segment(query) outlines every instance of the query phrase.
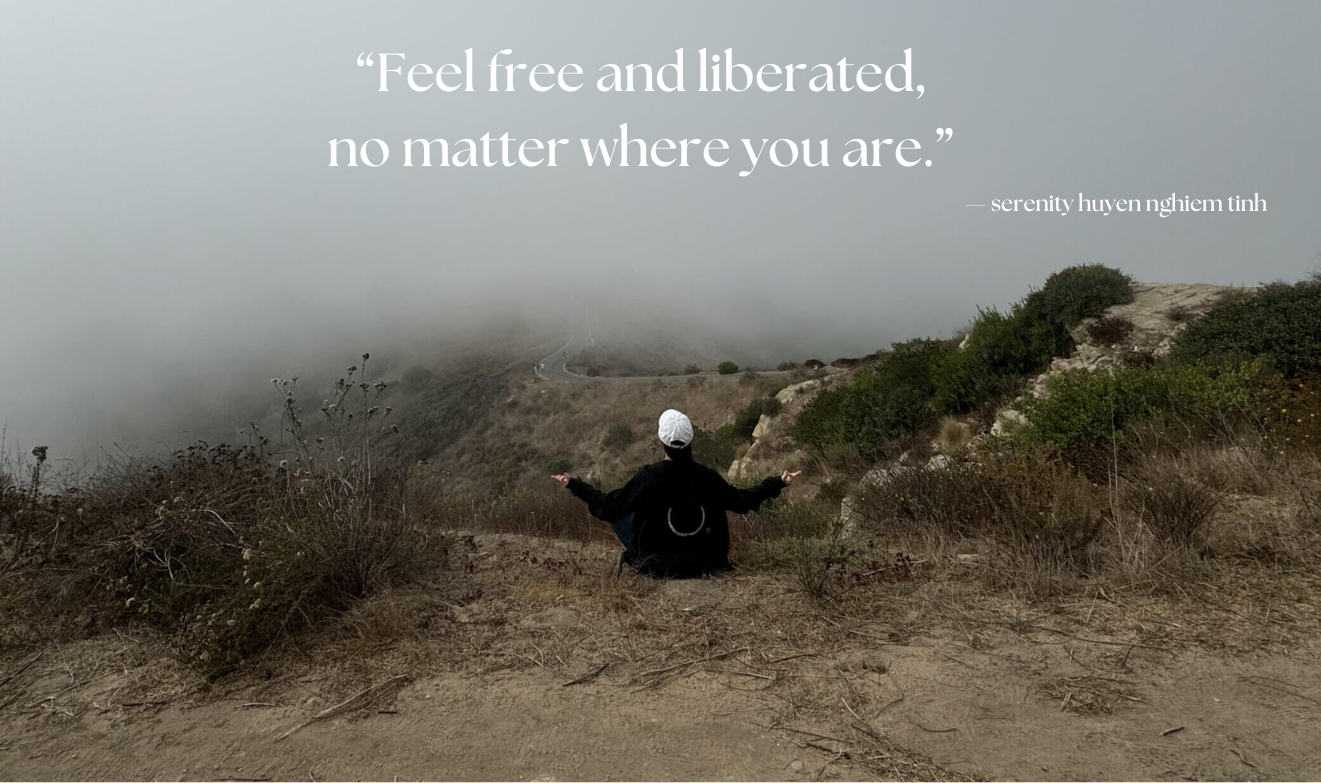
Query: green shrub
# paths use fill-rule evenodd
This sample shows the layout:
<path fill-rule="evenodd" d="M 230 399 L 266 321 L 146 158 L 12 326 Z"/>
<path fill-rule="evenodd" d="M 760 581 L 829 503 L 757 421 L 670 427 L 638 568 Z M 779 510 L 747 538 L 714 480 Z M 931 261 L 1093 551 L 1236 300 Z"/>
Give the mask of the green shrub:
<path fill-rule="evenodd" d="M 952 350 L 949 346 L 931 340 L 917 340 L 897 344 L 876 363 L 858 370 L 851 385 L 821 392 L 807 405 L 794 428 L 795 438 L 822 451 L 836 445 L 853 446 L 863 458 L 872 461 L 885 455 L 901 437 L 916 431 L 930 422 L 934 414 L 930 401 L 933 391 L 932 368 Z"/>
<path fill-rule="evenodd" d="M 1061 325 L 1067 330 L 1077 326 L 1083 319 L 1102 315 L 1106 309 L 1114 305 L 1130 303 L 1134 298 L 1132 278 L 1115 269 L 1099 264 L 1086 264 L 1069 267 L 1052 274 L 1041 289 L 1030 294 L 1022 303 L 1023 314 L 1031 320 Z"/>
<path fill-rule="evenodd" d="M 733 425 L 734 437 L 740 441 L 752 441 L 752 435 L 765 409 L 765 400 L 758 397 L 737 413 Z"/>
<path fill-rule="evenodd" d="M 615 451 L 621 451 L 633 443 L 636 439 L 636 435 L 631 426 L 623 422 L 617 422 L 609 427 L 602 441 L 602 446 L 607 449 Z"/>
<path fill-rule="evenodd" d="M 935 404 L 938 410 L 947 413 L 968 413 L 986 401 L 1012 396 L 1020 392 L 1025 377 L 1044 371 L 1054 357 L 1068 354 L 1074 346 L 1069 332 L 1085 318 L 1101 315 L 1109 306 L 1131 302 L 1134 296 L 1130 279 L 1119 271 L 1098 265 L 1068 267 L 1050 276 L 1043 288 L 1030 294 L 1005 315 L 993 308 L 981 310 L 970 331 L 963 349 L 945 356 L 934 370 Z"/>
<path fill-rule="evenodd" d="M 946 413 L 966 413 L 988 400 L 1016 395 L 1027 376 L 1044 370 L 1056 354 L 1059 344 L 1053 329 L 1049 325 L 1022 318 L 1017 311 L 1006 316 L 993 308 L 981 310 L 962 350 L 949 351 L 933 368 L 934 399 L 937 409 Z"/>
<path fill-rule="evenodd" d="M 1287 377 L 1295 377 L 1321 367 L 1321 282 L 1309 280 L 1293 284 L 1277 283 L 1263 287 L 1255 296 L 1231 297 L 1215 305 L 1201 318 L 1187 325 L 1174 341 L 1172 356 L 1176 361 L 1187 363 L 1212 363 L 1235 358 L 1264 358 Z"/>
<path fill-rule="evenodd" d="M 557 475 L 569 473 L 572 469 L 572 464 L 568 457 L 563 455 L 557 455 L 548 460 L 546 467 L 547 472 L 552 475 Z"/>
<path fill-rule="evenodd" d="M 1049 378 L 1044 396 L 1024 398 L 1021 408 L 1029 424 L 1024 436 L 1030 441 L 1065 447 L 1107 444 L 1123 438 L 1135 424 L 1164 415 L 1214 417 L 1220 414 L 1251 411 L 1259 401 L 1264 390 L 1262 365 L 1249 362 L 1236 367 L 1180 366 L 1117 368 L 1114 372 L 1073 370 Z"/>
<path fill-rule="evenodd" d="M 795 429 L 795 438 L 822 451 L 833 445 L 853 446 L 863 459 L 873 460 L 893 449 L 899 439 L 928 425 L 935 413 L 965 414 L 992 400 L 1017 395 L 1028 376 L 1046 370 L 1053 358 L 1073 350 L 1070 332 L 1083 318 L 1099 316 L 1107 307 L 1133 301 L 1132 281 L 1119 271 L 1098 265 L 1069 267 L 1050 276 L 1041 290 L 1032 293 L 1005 315 L 994 308 L 981 310 L 961 350 L 942 342 L 921 340 L 895 345 L 891 352 L 875 356 L 875 361 L 856 371 L 853 385 L 820 393 L 805 409 Z"/>
<path fill-rule="evenodd" d="M 684 369 L 683 374 L 688 375 L 695 375 L 700 373 L 701 369 L 698 365 L 689 363 Z"/>
<path fill-rule="evenodd" d="M 725 375 L 734 374 L 738 372 L 740 368 L 737 364 L 731 361 L 723 361 L 717 366 L 717 370 L 720 374 Z"/>
<path fill-rule="evenodd" d="M 708 431 L 695 427 L 692 448 L 694 460 L 722 472 L 728 469 L 734 460 L 736 452 L 736 443 L 733 426 L 727 424 L 713 431 Z"/>

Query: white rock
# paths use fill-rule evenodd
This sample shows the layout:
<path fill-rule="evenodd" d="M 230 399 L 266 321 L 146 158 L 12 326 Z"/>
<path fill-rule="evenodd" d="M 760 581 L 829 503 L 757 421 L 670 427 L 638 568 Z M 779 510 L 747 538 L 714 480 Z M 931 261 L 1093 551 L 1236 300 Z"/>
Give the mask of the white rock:
<path fill-rule="evenodd" d="M 1008 437 L 1022 430 L 1028 423 L 1026 417 L 1018 411 L 1010 408 L 999 412 L 991 429 L 991 435 L 995 437 Z"/>
<path fill-rule="evenodd" d="M 786 405 L 792 402 L 797 396 L 811 391 L 822 385 L 821 380 L 809 380 L 800 383 L 788 386 L 778 392 L 776 398 L 781 404 Z"/>
<path fill-rule="evenodd" d="M 926 470 L 942 470 L 950 468 L 956 464 L 954 459 L 948 455 L 938 454 L 931 457 L 926 464 Z"/>

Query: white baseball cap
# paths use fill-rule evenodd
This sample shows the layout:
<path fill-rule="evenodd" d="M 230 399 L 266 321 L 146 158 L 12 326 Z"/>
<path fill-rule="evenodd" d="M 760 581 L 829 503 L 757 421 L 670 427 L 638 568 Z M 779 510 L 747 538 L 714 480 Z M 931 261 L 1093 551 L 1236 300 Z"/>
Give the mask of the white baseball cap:
<path fill-rule="evenodd" d="M 660 416 L 658 434 L 660 441 L 665 445 L 674 448 L 684 448 L 691 444 L 694 436 L 693 426 L 689 418 L 678 410 L 668 409 Z"/>

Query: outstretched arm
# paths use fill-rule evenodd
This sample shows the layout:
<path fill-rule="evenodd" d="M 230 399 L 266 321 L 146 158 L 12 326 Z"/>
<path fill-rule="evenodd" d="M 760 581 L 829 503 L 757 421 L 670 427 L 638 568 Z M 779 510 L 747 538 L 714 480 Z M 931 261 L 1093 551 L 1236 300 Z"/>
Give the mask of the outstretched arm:
<path fill-rule="evenodd" d="M 592 516 L 607 522 L 615 522 L 636 511 L 636 504 L 643 487 L 642 473 L 640 471 L 624 486 L 606 494 L 587 482 L 562 474 L 551 476 L 557 481 L 568 488 L 573 495 L 586 503 Z"/>
<path fill-rule="evenodd" d="M 741 514 L 758 510 L 763 503 L 778 496 L 782 490 L 790 484 L 800 475 L 801 471 L 792 472 L 784 471 L 780 477 L 769 477 L 755 487 L 748 489 L 739 489 L 725 482 L 724 500 L 725 510 Z"/>

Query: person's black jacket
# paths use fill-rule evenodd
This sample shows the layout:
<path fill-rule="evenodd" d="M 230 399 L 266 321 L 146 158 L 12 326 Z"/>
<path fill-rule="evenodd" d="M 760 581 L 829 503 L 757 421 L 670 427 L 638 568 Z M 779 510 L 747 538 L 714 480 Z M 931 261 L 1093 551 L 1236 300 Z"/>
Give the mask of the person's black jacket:
<path fill-rule="evenodd" d="M 752 489 L 740 489 L 731 485 L 714 470 L 693 461 L 666 460 L 644 466 L 625 486 L 607 494 L 577 478 L 569 480 L 568 488 L 575 496 L 587 503 L 589 511 L 596 518 L 613 523 L 633 513 L 632 541 L 627 543 L 624 559 L 642 573 L 688 579 L 728 568 L 729 532 L 726 511 L 742 514 L 757 510 L 764 502 L 779 495 L 785 484 L 780 478 L 771 476 Z"/>

